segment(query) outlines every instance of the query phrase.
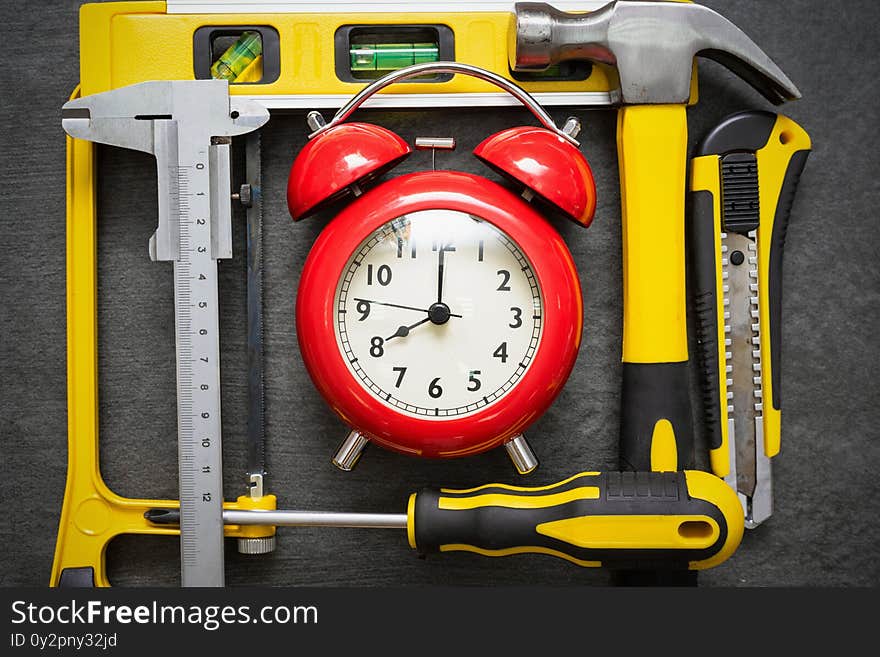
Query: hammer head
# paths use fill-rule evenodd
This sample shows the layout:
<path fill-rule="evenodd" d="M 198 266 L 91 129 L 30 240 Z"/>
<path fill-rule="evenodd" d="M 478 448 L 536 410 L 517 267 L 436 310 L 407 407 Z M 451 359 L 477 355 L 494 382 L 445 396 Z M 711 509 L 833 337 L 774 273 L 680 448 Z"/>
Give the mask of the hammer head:
<path fill-rule="evenodd" d="M 762 50 L 734 24 L 709 8 L 688 2 L 616 0 L 595 11 L 587 13 L 564 13 L 544 3 L 516 3 L 514 24 L 511 31 L 510 65 L 516 71 L 541 70 L 562 60 L 583 59 L 616 66 L 620 80 L 621 102 L 625 104 L 685 104 L 689 97 L 694 57 L 704 56 L 719 62 L 741 77 L 774 104 L 801 97 L 798 89 Z"/>

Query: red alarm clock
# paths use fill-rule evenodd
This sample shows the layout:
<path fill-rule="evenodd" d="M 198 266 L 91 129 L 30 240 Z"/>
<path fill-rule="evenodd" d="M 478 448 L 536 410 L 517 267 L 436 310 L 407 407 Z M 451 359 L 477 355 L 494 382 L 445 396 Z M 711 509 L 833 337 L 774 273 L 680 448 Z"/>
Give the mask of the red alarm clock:
<path fill-rule="evenodd" d="M 539 196 L 585 227 L 591 222 L 595 207 L 595 190 L 591 170 L 572 135 L 578 124 L 572 119 L 560 130 L 535 100 L 515 84 L 488 71 L 458 62 L 413 65 L 385 76 L 362 90 L 326 124 L 315 111 L 308 116 L 313 135 L 292 164 L 288 184 L 288 207 L 295 222 L 349 193 L 355 197 L 322 231 L 307 257 L 298 289 L 295 320 L 303 361 L 320 394 L 351 430 L 332 460 L 340 469 L 351 470 L 368 441 L 410 455 L 437 458 L 462 457 L 504 445 L 520 474 L 533 470 L 538 462 L 522 434 L 551 404 L 567 380 L 578 353 L 582 326 L 582 295 L 575 264 L 561 236 L 527 200 Z M 406 141 L 382 126 L 344 122 L 355 109 L 378 90 L 405 78 L 437 72 L 472 75 L 503 88 L 529 108 L 542 125 L 513 127 L 486 138 L 474 151 L 477 157 L 524 189 L 521 197 L 489 179 L 468 173 L 432 170 L 400 176 L 364 189 L 413 151 Z M 451 141 L 431 139 L 429 146 L 449 146 Z"/>

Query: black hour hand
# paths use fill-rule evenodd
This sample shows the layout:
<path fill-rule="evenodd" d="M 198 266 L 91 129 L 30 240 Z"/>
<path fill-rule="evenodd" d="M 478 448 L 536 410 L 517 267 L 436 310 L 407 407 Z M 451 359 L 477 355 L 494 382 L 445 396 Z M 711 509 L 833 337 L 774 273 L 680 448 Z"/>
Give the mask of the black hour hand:
<path fill-rule="evenodd" d="M 414 328 L 431 320 L 429 316 L 408 326 L 402 325 L 397 328 L 396 332 L 387 338 L 386 337 L 386 342 L 396 337 L 407 337 L 410 331 Z"/>

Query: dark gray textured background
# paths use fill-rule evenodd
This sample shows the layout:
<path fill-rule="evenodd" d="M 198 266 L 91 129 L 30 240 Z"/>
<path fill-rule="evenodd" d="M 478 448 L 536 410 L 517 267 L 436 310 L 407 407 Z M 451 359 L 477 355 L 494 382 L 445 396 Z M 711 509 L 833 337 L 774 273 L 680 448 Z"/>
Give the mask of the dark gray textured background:
<path fill-rule="evenodd" d="M 780 2 L 711 0 L 706 2 L 744 29 L 798 84 L 805 98 L 781 109 L 806 128 L 814 142 L 793 209 L 784 264 L 782 452 L 774 461 L 775 514 L 764 526 L 747 533 L 737 553 L 724 564 L 699 576 L 702 587 L 878 585 L 879 432 L 874 417 L 878 355 L 877 178 L 877 4 L 869 0 Z M 3 255 L 0 259 L 0 429 L 2 586 L 44 585 L 50 573 L 66 472 L 65 221 L 64 140 L 59 109 L 78 79 L 77 2 L 29 2 L 6 13 L 0 87 L 4 115 L 0 135 L 0 188 Z M 459 461 L 424 462 L 371 447 L 353 473 L 338 472 L 328 460 L 346 430 L 313 390 L 298 353 L 294 325 L 294 296 L 304 257 L 327 217 L 292 225 L 283 200 L 288 168 L 308 133 L 301 114 L 274 117 L 263 131 L 264 154 L 267 384 L 270 487 L 285 508 L 403 512 L 408 494 L 426 484 L 471 486 L 492 481 L 520 483 L 502 450 Z M 128 496 L 176 497 L 176 450 L 171 267 L 149 262 L 146 243 L 155 226 L 155 168 L 148 155 L 106 148 L 101 150 L 99 245 L 99 320 L 101 456 L 105 478 L 113 489 Z M 620 228 L 613 112 L 554 108 L 557 120 L 576 113 L 586 126 L 580 138 L 596 177 L 599 204 L 594 225 L 585 231 L 553 217 L 568 242 L 582 277 L 585 299 L 584 341 L 573 375 L 555 404 L 528 432 L 542 463 L 527 484 L 543 486 L 581 470 L 616 468 L 621 314 Z M 282 528 L 274 555 L 244 558 L 227 545 L 227 580 L 230 585 L 605 585 L 607 571 L 581 569 L 543 555 L 490 559 L 460 553 L 417 560 L 400 531 Z M 228 499 L 242 493 L 244 465 L 245 379 L 243 216 L 236 224 L 236 259 L 221 263 L 225 482 Z M 411 138 L 420 134 L 456 135 L 460 145 L 456 153 L 441 156 L 439 166 L 490 174 L 469 153 L 489 132 L 532 119 L 518 110 L 487 110 L 360 113 Z M 107 555 L 111 580 L 120 585 L 178 585 L 179 558 L 176 539 L 125 537 L 114 542 Z M 701 103 L 689 111 L 692 143 L 731 111 L 769 107 L 759 95 L 712 62 L 701 66 Z M 394 174 L 430 166 L 427 155 L 415 155 Z M 707 466 L 702 440 L 697 465 Z"/>

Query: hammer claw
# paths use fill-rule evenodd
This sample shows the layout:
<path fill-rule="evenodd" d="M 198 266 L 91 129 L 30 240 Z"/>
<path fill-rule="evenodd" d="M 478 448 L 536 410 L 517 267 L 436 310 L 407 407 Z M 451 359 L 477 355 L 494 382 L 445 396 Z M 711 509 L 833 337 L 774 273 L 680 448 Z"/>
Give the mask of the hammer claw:
<path fill-rule="evenodd" d="M 689 5 L 693 8 L 688 14 L 695 28 L 701 34 L 704 44 L 695 54 L 709 58 L 723 65 L 747 82 L 772 103 L 777 104 L 802 97 L 799 90 L 765 52 L 761 49 L 740 29 L 726 18 L 708 8 L 697 5 Z"/>
<path fill-rule="evenodd" d="M 768 100 L 776 106 L 788 101 L 799 99 L 802 95 L 797 88 L 772 60 L 761 51 L 761 60 L 746 60 L 731 53 L 718 50 L 708 49 L 697 53 L 723 65 L 752 86 Z"/>

